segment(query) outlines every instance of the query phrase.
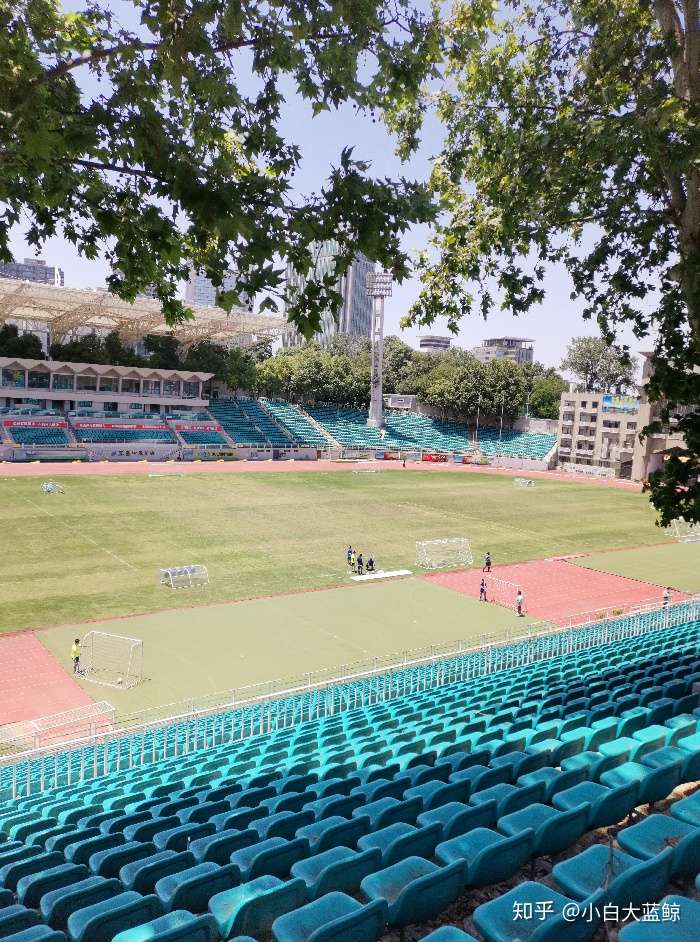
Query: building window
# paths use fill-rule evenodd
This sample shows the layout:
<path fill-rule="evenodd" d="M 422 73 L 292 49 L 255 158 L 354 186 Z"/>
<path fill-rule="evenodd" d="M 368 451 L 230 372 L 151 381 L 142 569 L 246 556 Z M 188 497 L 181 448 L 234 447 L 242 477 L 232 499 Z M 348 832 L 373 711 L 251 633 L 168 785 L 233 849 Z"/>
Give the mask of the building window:
<path fill-rule="evenodd" d="M 102 392 L 114 392 L 118 391 L 118 379 L 114 377 L 101 377 L 99 381 L 99 390 Z"/>
<path fill-rule="evenodd" d="M 78 407 L 81 408 L 92 408 L 94 402 L 90 401 L 78 401 Z"/>
<path fill-rule="evenodd" d="M 635 431 L 636 429 L 636 422 L 628 422 L 626 428 L 627 426 L 627 430 L 630 430 Z"/>
<path fill-rule="evenodd" d="M 25 387 L 25 375 L 24 370 L 14 369 L 2 369 L 2 386 Z"/>
<path fill-rule="evenodd" d="M 74 375 L 55 373 L 52 378 L 52 389 L 69 390 L 74 390 Z"/>
<path fill-rule="evenodd" d="M 159 380 L 143 380 L 142 389 L 142 394 L 145 396 L 149 396 L 160 395 L 161 388 L 161 384 Z"/>
<path fill-rule="evenodd" d="M 591 407 L 592 409 L 596 409 L 598 406 L 598 401 L 592 401 L 591 403 Z"/>
<path fill-rule="evenodd" d="M 50 385 L 50 374 L 43 372 L 29 372 L 28 377 L 28 388 L 35 388 L 48 389 Z"/>
<path fill-rule="evenodd" d="M 184 398 L 197 398 L 199 394 L 199 382 L 194 382 L 184 381 L 183 384 L 183 394 L 182 392 Z"/>
<path fill-rule="evenodd" d="M 130 404 L 129 405 L 129 409 L 132 410 L 142 410 L 144 407 L 142 403 L 132 403 Z"/>
<path fill-rule="evenodd" d="M 580 403 L 580 407 L 581 409 L 585 409 L 587 406 L 587 401 L 581 401 Z"/>
<path fill-rule="evenodd" d="M 97 377 L 90 375 L 79 375 L 77 378 L 76 390 L 84 390 L 97 391 Z"/>
<path fill-rule="evenodd" d="M 121 382 L 121 393 L 134 393 L 138 394 L 140 391 L 140 381 L 136 379 L 123 378 Z"/>
<path fill-rule="evenodd" d="M 163 385 L 163 394 L 166 396 L 180 396 L 180 382 L 176 380 L 164 380 Z"/>

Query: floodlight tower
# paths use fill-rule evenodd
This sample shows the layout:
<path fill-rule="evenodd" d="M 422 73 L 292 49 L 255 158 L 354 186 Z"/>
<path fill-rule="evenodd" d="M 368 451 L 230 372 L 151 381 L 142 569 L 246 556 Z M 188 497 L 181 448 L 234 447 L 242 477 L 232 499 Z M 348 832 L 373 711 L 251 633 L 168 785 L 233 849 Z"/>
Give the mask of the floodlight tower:
<path fill-rule="evenodd" d="M 371 333 L 372 347 L 371 378 L 371 396 L 368 420 L 368 425 L 380 428 L 384 426 L 383 411 L 382 377 L 383 357 L 383 339 L 384 299 L 392 295 L 392 283 L 390 273 L 382 271 L 367 274 L 367 293 L 373 300 L 372 325 Z"/>

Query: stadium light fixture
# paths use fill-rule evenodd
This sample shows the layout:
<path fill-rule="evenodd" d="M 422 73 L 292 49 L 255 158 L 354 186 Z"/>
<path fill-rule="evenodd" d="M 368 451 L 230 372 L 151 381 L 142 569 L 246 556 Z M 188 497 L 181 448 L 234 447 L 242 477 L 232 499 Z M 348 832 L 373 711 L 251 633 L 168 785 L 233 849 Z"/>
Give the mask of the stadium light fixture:
<path fill-rule="evenodd" d="M 372 347 L 371 380 L 371 393 L 368 425 L 379 428 L 384 426 L 382 385 L 383 343 L 384 299 L 392 295 L 392 281 L 391 276 L 388 272 L 378 271 L 368 273 L 366 283 L 367 293 L 373 300 L 372 327 L 371 333 Z"/>

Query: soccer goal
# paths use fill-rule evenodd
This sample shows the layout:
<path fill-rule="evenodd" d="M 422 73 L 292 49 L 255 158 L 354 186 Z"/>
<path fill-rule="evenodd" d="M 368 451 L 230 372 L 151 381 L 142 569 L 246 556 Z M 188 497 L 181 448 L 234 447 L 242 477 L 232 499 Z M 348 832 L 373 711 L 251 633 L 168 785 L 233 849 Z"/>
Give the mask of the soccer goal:
<path fill-rule="evenodd" d="M 438 569 L 471 565 L 473 561 L 473 556 L 469 540 L 465 538 L 452 538 L 416 542 L 416 566 L 425 569 Z"/>
<path fill-rule="evenodd" d="M 42 492 L 48 494 L 55 494 L 53 493 L 63 494 L 65 493 L 64 488 L 62 485 L 52 481 L 46 481 L 42 483 L 41 488 Z"/>
<path fill-rule="evenodd" d="M 524 478 L 520 477 L 514 477 L 514 485 L 521 487 L 534 487 L 535 483 L 533 479 Z"/>
<path fill-rule="evenodd" d="M 97 631 L 90 631 L 85 636 L 81 645 L 79 668 L 80 674 L 84 679 L 99 684 L 119 688 L 132 688 L 143 681 L 143 640 Z"/>
<path fill-rule="evenodd" d="M 197 587 L 209 584 L 209 577 L 207 567 L 203 565 L 190 565 L 179 567 L 171 567 L 160 570 L 160 580 L 161 584 L 174 588 L 182 588 Z"/>
<path fill-rule="evenodd" d="M 495 603 L 507 608 L 515 610 L 517 606 L 516 600 L 519 591 L 523 588 L 516 583 L 493 576 L 489 575 L 483 575 L 486 586 L 486 597 L 487 601 Z M 527 611 L 527 599 L 523 591 L 523 597 L 522 612 Z"/>
<path fill-rule="evenodd" d="M 672 521 L 671 528 L 673 534 L 677 541 L 683 543 L 700 542 L 700 524 L 687 522 L 681 517 Z"/>

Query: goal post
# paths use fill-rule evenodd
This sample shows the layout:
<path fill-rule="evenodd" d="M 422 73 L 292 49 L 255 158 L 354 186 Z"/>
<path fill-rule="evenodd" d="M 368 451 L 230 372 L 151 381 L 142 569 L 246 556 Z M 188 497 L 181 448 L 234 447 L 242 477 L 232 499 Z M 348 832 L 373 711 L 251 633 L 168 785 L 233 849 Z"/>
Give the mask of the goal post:
<path fill-rule="evenodd" d="M 102 685 L 128 689 L 136 686 L 143 681 L 143 640 L 97 631 L 90 631 L 85 636 L 81 644 L 79 667 L 80 674 L 85 680 Z"/>
<path fill-rule="evenodd" d="M 187 566 L 171 567 L 160 569 L 160 583 L 172 588 L 186 588 L 203 586 L 209 584 L 209 576 L 207 566 L 196 564 Z"/>
<path fill-rule="evenodd" d="M 425 569 L 437 569 L 467 566 L 473 564 L 473 556 L 469 540 L 465 538 L 450 538 L 416 542 L 416 566 Z"/>
<path fill-rule="evenodd" d="M 700 542 L 700 524 L 687 522 L 682 516 L 673 520 L 670 527 L 672 534 L 677 541 L 683 543 Z"/>
<path fill-rule="evenodd" d="M 520 477 L 514 477 L 514 485 L 520 487 L 531 487 L 535 486 L 535 482 L 533 479 Z"/>
<path fill-rule="evenodd" d="M 483 576 L 486 588 L 486 600 L 510 609 L 515 610 L 517 606 L 517 601 L 518 591 L 522 592 L 523 598 L 522 608 L 523 612 L 527 611 L 527 598 L 523 589 L 519 584 L 487 574 Z"/>

